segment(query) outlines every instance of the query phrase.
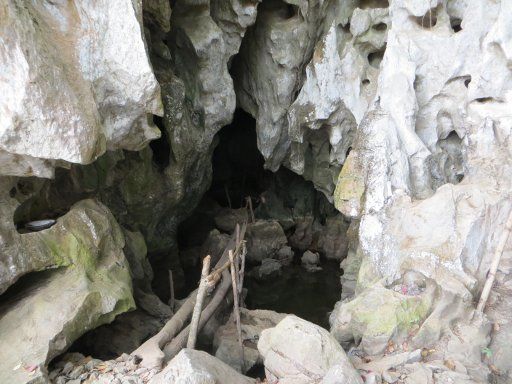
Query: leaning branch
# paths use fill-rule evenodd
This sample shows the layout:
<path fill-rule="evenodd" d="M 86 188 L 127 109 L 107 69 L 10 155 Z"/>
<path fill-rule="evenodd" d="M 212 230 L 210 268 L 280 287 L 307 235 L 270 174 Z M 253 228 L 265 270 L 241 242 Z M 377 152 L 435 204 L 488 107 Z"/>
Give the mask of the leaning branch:
<path fill-rule="evenodd" d="M 497 247 L 495 251 L 487 277 L 477 308 L 477 312 L 483 312 L 489 296 L 501 258 L 505 246 L 507 242 L 509 236 L 512 229 L 512 210 L 511 210 L 508 217 L 505 227 L 503 231 Z"/>
<path fill-rule="evenodd" d="M 202 272 L 197 295 L 196 302 L 194 308 L 190 325 L 190 331 L 187 343 L 187 348 L 194 349 L 196 341 L 199 321 L 206 292 L 207 285 L 207 281 L 206 279 L 209 273 L 211 257 L 209 255 L 204 258 Z"/>

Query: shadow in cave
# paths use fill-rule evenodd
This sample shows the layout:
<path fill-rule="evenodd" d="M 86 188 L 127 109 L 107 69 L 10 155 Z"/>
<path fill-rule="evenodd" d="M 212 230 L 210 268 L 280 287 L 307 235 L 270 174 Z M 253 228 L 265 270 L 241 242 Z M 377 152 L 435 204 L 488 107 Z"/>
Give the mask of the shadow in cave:
<path fill-rule="evenodd" d="M 251 197 L 257 222 L 278 222 L 282 229 L 292 256 L 290 261 L 283 263 L 281 270 L 263 277 L 256 272 L 262 261 L 248 258 L 248 269 L 244 285 L 247 290 L 245 302 L 248 309 L 267 309 L 283 313 L 292 313 L 329 329 L 328 314 L 339 299 L 341 290 L 339 260 L 328 259 L 325 250 L 327 240 L 321 238 L 328 224 L 336 219 L 343 222 L 343 228 L 348 225 L 323 194 L 315 190 L 312 183 L 283 167 L 274 173 L 264 169 L 264 159 L 257 147 L 255 121 L 247 112 L 238 109 L 231 124 L 225 127 L 218 133 L 219 142 L 212 157 L 213 176 L 211 186 L 192 215 L 180 225 L 178 232 L 178 242 L 185 279 L 184 295 L 197 287 L 200 271 L 200 263 L 203 257 L 211 251 L 208 247 L 211 240 L 227 236 L 229 232 L 220 225 L 225 216 L 244 209 L 247 197 Z M 306 251 L 317 252 L 322 260 L 316 272 L 309 271 L 301 265 L 301 256 Z M 277 254 L 268 254 L 268 258 L 278 259 Z"/>

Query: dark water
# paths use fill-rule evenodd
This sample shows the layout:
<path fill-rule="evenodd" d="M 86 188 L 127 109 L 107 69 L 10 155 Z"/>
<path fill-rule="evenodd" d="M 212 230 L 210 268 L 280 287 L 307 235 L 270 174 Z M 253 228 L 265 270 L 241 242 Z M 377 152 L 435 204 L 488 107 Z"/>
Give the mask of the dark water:
<path fill-rule="evenodd" d="M 282 313 L 294 314 L 304 319 L 329 329 L 328 315 L 333 309 L 336 302 L 340 300 L 341 291 L 339 262 L 331 261 L 326 261 L 321 264 L 323 270 L 315 272 L 308 272 L 298 263 L 283 267 L 281 276 L 268 279 L 261 281 L 248 277 L 243 285 L 248 289 L 246 304 L 249 309 L 267 309 Z"/>

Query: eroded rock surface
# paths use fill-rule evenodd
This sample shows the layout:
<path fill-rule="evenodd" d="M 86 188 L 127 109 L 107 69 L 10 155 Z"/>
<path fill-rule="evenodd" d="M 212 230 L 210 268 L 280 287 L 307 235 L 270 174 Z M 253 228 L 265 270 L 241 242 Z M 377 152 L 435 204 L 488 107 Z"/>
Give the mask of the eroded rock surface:
<path fill-rule="evenodd" d="M 124 240 L 121 230 L 108 210 L 100 204 L 92 200 L 85 200 L 74 206 L 68 214 L 58 220 L 55 226 L 39 232 L 20 235 L 26 237 L 25 244 L 31 244 L 31 248 L 49 256 L 48 271 L 29 274 L 2 297 L 0 325 L 0 338 L 2 346 L 0 353 L 0 377 L 2 382 L 11 383 L 45 382 L 47 362 L 64 351 L 69 345 L 86 331 L 113 320 L 116 315 L 134 308 L 129 266 L 123 252 Z"/>
<path fill-rule="evenodd" d="M 263 331 L 258 344 L 258 349 L 263 357 L 268 382 L 272 384 L 277 383 L 303 383 L 320 382 L 332 368 L 337 370 L 342 383 L 363 384 L 362 379 L 350 362 L 342 348 L 327 330 L 292 315 L 288 315 L 275 327 Z"/>
<path fill-rule="evenodd" d="M 255 383 L 255 380 L 244 376 L 223 362 L 205 352 L 188 349 L 183 349 L 176 357 L 171 360 L 164 370 L 152 378 L 149 382 L 151 384 L 166 384 L 170 382 L 178 384 L 203 384 L 244 384 Z"/>
<path fill-rule="evenodd" d="M 267 310 L 249 310 L 241 307 L 241 326 L 244 349 L 244 360 L 242 362 L 235 320 L 233 315 L 229 318 L 228 322 L 216 331 L 214 340 L 215 356 L 235 369 L 240 372 L 245 373 L 251 369 L 254 365 L 263 365 L 263 359 L 257 348 L 257 344 L 263 330 L 274 327 L 287 315 Z"/>
<path fill-rule="evenodd" d="M 142 15 L 141 3 L 128 0 L 103 1 L 91 3 L 74 2 L 58 3 L 39 2 L 31 3 L 13 0 L 2 5 L 2 21 L 0 28 L 2 43 L 0 48 L 2 80 L 1 85 L 0 151 L 2 158 L 0 173 L 9 175 L 51 177 L 56 161 L 86 164 L 92 162 L 107 149 L 123 148 L 133 150 L 141 149 L 148 141 L 159 137 L 158 129 L 148 122 L 147 114 L 162 114 L 159 87 L 148 59 L 140 23 Z"/>

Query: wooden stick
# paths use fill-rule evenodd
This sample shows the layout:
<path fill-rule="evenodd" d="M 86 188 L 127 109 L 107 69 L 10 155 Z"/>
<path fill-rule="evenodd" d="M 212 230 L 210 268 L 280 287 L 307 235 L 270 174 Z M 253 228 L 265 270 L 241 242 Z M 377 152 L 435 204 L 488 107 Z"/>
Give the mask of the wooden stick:
<path fill-rule="evenodd" d="M 222 273 L 218 276 L 222 276 L 222 280 L 215 290 L 215 292 L 209 303 L 204 309 L 201 314 L 198 329 L 199 332 L 215 312 L 224 299 L 231 285 L 230 273 L 224 269 Z M 164 362 L 168 361 L 178 354 L 183 347 L 185 347 L 188 337 L 190 326 L 187 326 L 176 336 L 172 340 L 168 339 L 162 354 L 165 354 Z M 234 247 L 236 253 L 242 246 L 243 242 L 240 244 L 236 244 L 236 236 L 234 233 L 217 264 L 217 266 L 222 265 L 227 258 L 229 264 L 229 253 Z M 247 226 L 245 221 L 240 228 L 240 239 L 244 238 Z M 211 277 L 219 271 L 220 268 L 209 275 Z"/>
<path fill-rule="evenodd" d="M 158 333 L 146 341 L 130 354 L 133 356 L 137 356 L 142 359 L 141 365 L 147 368 L 160 368 L 165 357 L 162 349 L 166 343 L 174 337 L 184 326 L 189 319 L 193 311 L 195 300 L 196 302 L 197 289 L 191 293 L 185 302 L 168 322 L 164 326 Z"/>
<path fill-rule="evenodd" d="M 509 236 L 512 229 L 512 210 L 511 210 L 508 217 L 506 224 L 494 254 L 488 274 L 477 308 L 477 312 L 483 312 L 491 290 L 504 248 L 507 242 Z"/>
<path fill-rule="evenodd" d="M 229 257 L 231 264 L 231 277 L 233 292 L 234 315 L 235 317 L 238 336 L 239 343 L 241 354 L 241 366 L 243 372 L 245 363 L 243 343 L 241 327 L 240 310 L 238 301 L 238 297 L 239 293 L 237 285 L 238 276 L 236 272 L 235 261 L 234 257 L 233 252 L 229 251 Z"/>
<path fill-rule="evenodd" d="M 206 323 L 212 316 L 225 299 L 231 285 L 231 280 L 227 271 L 224 271 L 222 277 L 222 281 L 216 289 L 212 299 L 204 309 L 201 315 L 198 327 L 198 332 L 202 329 Z M 187 326 L 163 348 L 163 352 L 165 355 L 164 361 L 167 362 L 177 355 L 186 344 L 187 338 L 191 326 Z"/>
<path fill-rule="evenodd" d="M 206 293 L 207 281 L 206 279 L 209 273 L 211 257 L 208 254 L 203 260 L 203 266 L 196 301 L 193 312 L 190 327 L 190 332 L 188 338 L 187 344 L 187 348 L 194 349 L 197 337 L 198 327 L 205 295 Z"/>
<path fill-rule="evenodd" d="M 166 347 L 173 338 L 178 339 L 174 345 L 179 345 L 176 354 L 185 346 L 188 338 L 188 331 L 184 333 L 182 329 L 192 314 L 195 304 L 198 289 L 197 289 L 189 295 L 189 296 L 174 315 L 157 334 L 148 339 L 130 355 L 137 356 L 142 359 L 141 365 L 148 368 L 160 368 L 165 357 L 162 348 Z M 229 273 L 224 272 L 220 274 L 217 281 L 219 281 L 222 274 L 224 280 L 229 280 L 226 287 L 224 281 L 217 287 L 215 295 L 202 313 L 199 324 L 199 331 L 203 325 L 211 316 L 218 305 L 216 302 L 222 302 L 230 284 Z M 239 245 L 237 245 L 235 235 L 233 235 L 216 265 L 218 269 L 227 260 L 227 267 L 229 263 L 228 251 L 233 248 L 238 249 Z M 244 238 L 247 225 L 245 221 L 241 228 L 240 238 Z M 178 336 L 174 336 L 180 332 Z"/>
<path fill-rule="evenodd" d="M 234 256 L 234 262 L 235 272 L 237 291 L 237 293 L 239 305 L 241 301 L 240 298 L 241 293 L 239 287 L 240 289 L 240 274 L 239 276 L 240 270 L 240 258 L 236 257 L 241 254 L 243 248 L 242 246 L 239 253 L 235 253 Z M 237 245 L 240 244 L 242 245 L 240 241 L 240 227 L 238 223 L 237 223 L 235 228 Z"/>
<path fill-rule="evenodd" d="M 174 288 L 173 279 L 173 275 L 172 270 L 168 270 L 169 274 L 170 290 L 170 294 L 169 305 L 171 309 L 172 312 L 174 312 L 175 298 Z"/>
<path fill-rule="evenodd" d="M 228 189 L 227 184 L 224 184 L 224 188 L 228 204 L 228 205 L 231 210 L 232 206 L 231 201 Z"/>
<path fill-rule="evenodd" d="M 255 218 L 252 203 L 252 199 L 249 195 L 246 199 L 247 199 L 247 203 L 251 217 L 251 222 L 253 223 L 255 222 Z"/>
<path fill-rule="evenodd" d="M 245 241 L 243 241 L 243 245 L 242 250 L 240 256 L 241 261 L 241 265 L 238 277 L 239 281 L 238 288 L 240 300 L 240 307 L 244 307 L 243 299 L 242 295 L 244 279 L 245 265 L 245 259 L 247 251 L 245 245 Z"/>

